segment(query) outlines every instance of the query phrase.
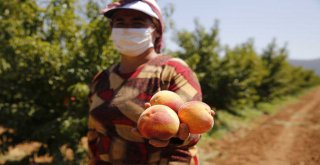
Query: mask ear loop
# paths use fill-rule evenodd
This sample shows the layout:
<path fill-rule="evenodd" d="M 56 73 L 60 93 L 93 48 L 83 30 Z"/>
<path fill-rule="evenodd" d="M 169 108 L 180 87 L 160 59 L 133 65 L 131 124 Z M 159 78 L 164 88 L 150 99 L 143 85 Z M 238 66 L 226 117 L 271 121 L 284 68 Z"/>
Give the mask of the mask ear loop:
<path fill-rule="evenodd" d="M 157 33 L 156 30 L 156 28 L 152 28 L 151 30 L 153 31 L 150 32 L 151 34 L 153 46 L 155 46 L 155 42 L 157 38 L 156 34 Z M 156 33 L 154 34 L 155 31 Z"/>
<path fill-rule="evenodd" d="M 159 28 L 160 24 L 159 26 L 158 21 L 156 18 L 152 17 L 151 18 L 152 27 L 153 31 L 150 33 L 154 33 L 152 32 L 156 31 L 156 34 L 151 36 L 153 37 L 152 41 L 155 47 L 156 43 L 155 44 L 156 40 L 160 37 L 160 31 L 159 33 L 160 28 L 159 30 L 160 26 Z"/>

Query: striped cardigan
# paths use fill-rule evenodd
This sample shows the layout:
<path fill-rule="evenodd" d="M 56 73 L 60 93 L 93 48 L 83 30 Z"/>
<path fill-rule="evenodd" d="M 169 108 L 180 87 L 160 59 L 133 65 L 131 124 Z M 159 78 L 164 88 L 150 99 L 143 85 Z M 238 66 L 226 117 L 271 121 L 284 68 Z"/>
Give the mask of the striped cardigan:
<path fill-rule="evenodd" d="M 140 114 L 145 110 L 144 103 L 149 102 L 152 95 L 161 90 L 168 90 L 173 91 L 180 95 L 185 101 L 198 100 L 202 99 L 201 89 L 195 74 L 181 59 L 163 55 L 159 56 L 149 61 L 131 74 L 121 74 L 118 70 L 119 64 L 113 65 L 95 76 L 90 86 L 89 104 L 90 105 L 88 125 L 89 129 L 88 131 L 89 155 L 90 164 L 151 164 L 168 164 L 173 161 L 185 162 L 190 165 L 190 161 L 197 161 L 195 144 L 199 141 L 200 135 L 191 136 L 184 141 L 176 138 L 172 138 L 168 146 L 161 148 L 154 147 L 148 143 L 148 140 L 137 136 L 131 133 L 131 129 L 135 127 Z"/>

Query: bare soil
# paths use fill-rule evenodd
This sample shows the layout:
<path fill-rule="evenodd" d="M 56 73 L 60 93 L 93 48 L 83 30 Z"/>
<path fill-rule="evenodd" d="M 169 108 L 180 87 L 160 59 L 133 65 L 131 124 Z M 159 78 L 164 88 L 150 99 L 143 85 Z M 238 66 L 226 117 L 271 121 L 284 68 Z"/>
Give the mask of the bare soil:
<path fill-rule="evenodd" d="M 208 140 L 208 143 L 200 148 L 200 158 L 202 161 L 202 165 L 320 165 L 320 88 L 316 88 L 315 90 L 304 96 L 296 103 L 289 105 L 282 109 L 277 113 L 271 116 L 264 116 L 258 119 L 252 128 L 240 130 L 230 133 L 220 140 Z"/>

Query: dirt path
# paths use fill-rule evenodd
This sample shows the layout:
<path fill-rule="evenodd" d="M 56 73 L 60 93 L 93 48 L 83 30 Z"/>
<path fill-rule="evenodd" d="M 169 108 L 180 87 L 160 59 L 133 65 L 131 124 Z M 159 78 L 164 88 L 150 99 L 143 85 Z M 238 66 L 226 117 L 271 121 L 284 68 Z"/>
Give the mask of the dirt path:
<path fill-rule="evenodd" d="M 309 94 L 301 98 L 299 102 L 288 106 L 284 108 L 276 114 L 268 117 L 262 117 L 256 126 L 249 130 L 236 132 L 228 135 L 222 140 L 210 143 L 205 147 L 200 150 L 203 154 L 202 165 L 320 165 L 320 88 L 318 88 Z"/>

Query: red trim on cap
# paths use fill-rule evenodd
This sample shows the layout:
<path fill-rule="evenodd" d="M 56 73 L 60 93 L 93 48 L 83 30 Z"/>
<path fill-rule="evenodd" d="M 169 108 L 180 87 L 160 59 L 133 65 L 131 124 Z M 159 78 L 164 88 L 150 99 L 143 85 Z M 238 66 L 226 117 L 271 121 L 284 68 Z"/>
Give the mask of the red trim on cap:
<path fill-rule="evenodd" d="M 155 6 L 150 2 L 147 0 L 141 0 L 146 3 L 147 3 L 156 14 L 157 15 L 159 19 L 158 19 L 160 23 L 161 26 L 159 27 L 161 28 L 160 31 L 161 32 L 160 36 L 155 42 L 155 47 L 154 47 L 157 53 L 160 53 L 161 49 L 163 46 L 163 40 L 164 24 L 163 19 L 161 13 L 156 6 Z"/>

